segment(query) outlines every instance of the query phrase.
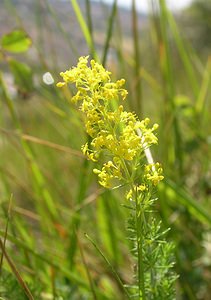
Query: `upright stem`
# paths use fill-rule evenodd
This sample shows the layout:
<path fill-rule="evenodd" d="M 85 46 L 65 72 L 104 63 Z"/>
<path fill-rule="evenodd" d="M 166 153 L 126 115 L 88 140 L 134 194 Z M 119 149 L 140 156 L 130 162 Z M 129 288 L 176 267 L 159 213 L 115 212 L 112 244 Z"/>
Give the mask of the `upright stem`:
<path fill-rule="evenodd" d="M 144 264 L 143 261 L 143 237 L 142 230 L 144 226 L 143 225 L 145 218 L 144 213 L 139 202 L 137 195 L 137 190 L 135 187 L 134 183 L 131 182 L 131 176 L 126 165 L 124 160 L 122 158 L 122 165 L 126 175 L 128 181 L 131 187 L 135 200 L 135 204 L 136 232 L 137 251 L 138 257 L 138 280 L 139 296 L 139 300 L 146 300 L 145 289 Z"/>
<path fill-rule="evenodd" d="M 145 280 L 144 272 L 143 251 L 143 233 L 142 233 L 144 226 L 145 219 L 144 212 L 138 199 L 137 194 L 137 189 L 135 189 L 135 185 L 131 181 L 131 176 L 126 165 L 124 160 L 122 158 L 122 165 L 129 183 L 131 187 L 135 200 L 135 208 L 136 216 L 135 214 L 136 222 L 136 240 L 137 244 L 138 264 L 138 278 L 139 296 L 139 300 L 146 300 L 145 289 Z"/>
<path fill-rule="evenodd" d="M 142 233 L 144 218 L 144 213 L 139 202 L 137 195 L 137 190 L 135 194 L 136 214 L 136 236 L 137 244 L 138 264 L 138 280 L 139 294 L 139 298 L 140 300 L 144 300 L 146 299 L 145 290 L 145 280 L 144 271 L 143 252 L 143 233 Z"/>
<path fill-rule="evenodd" d="M 140 55 L 138 29 L 138 19 L 136 5 L 136 1 L 134 0 L 132 2 L 132 20 L 133 36 L 134 50 L 135 70 L 135 80 L 136 84 L 135 88 L 136 98 L 136 105 L 137 113 L 142 116 L 143 115 L 142 98 L 142 90 L 140 74 L 140 68 L 141 66 Z"/>

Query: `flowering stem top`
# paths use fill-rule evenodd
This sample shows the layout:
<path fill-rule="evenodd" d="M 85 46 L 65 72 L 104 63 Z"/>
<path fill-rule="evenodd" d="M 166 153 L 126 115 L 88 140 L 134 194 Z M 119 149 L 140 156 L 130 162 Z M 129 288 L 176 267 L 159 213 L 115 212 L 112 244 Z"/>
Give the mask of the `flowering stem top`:
<path fill-rule="evenodd" d="M 126 197 L 130 204 L 125 206 L 130 209 L 130 217 L 128 221 L 129 237 L 134 246 L 131 251 L 137 262 L 136 272 L 135 276 L 136 280 L 136 285 L 132 284 L 131 292 L 128 295 L 138 300 L 155 299 L 162 299 L 171 300 L 175 299 L 174 282 L 177 278 L 172 271 L 173 264 L 171 258 L 173 247 L 170 243 L 166 243 L 162 238 L 166 231 L 162 232 L 160 229 L 160 223 L 154 218 L 152 206 L 156 199 L 152 197 L 153 193 L 153 189 L 163 178 L 162 169 L 159 163 L 154 163 L 149 148 L 158 141 L 154 132 L 159 126 L 156 124 L 149 128 L 150 119 L 139 120 L 135 113 L 124 111 L 123 103 L 128 93 L 123 87 L 126 80 L 122 79 L 112 82 L 110 76 L 111 73 L 104 69 L 103 66 L 91 59 L 89 66 L 88 57 L 80 57 L 77 67 L 74 67 L 67 71 L 60 74 L 63 78 L 63 82 L 59 82 L 56 86 L 61 87 L 70 83 L 74 83 L 77 90 L 71 101 L 78 104 L 79 109 L 84 113 L 86 132 L 90 137 L 89 142 L 82 146 L 83 153 L 91 160 L 97 163 L 99 167 L 93 170 L 98 176 L 99 183 L 106 188 L 111 188 L 117 186 L 126 185 L 128 189 Z"/>
<path fill-rule="evenodd" d="M 88 66 L 88 56 L 79 58 L 78 67 L 74 67 L 69 70 L 60 73 L 64 82 L 59 82 L 56 86 L 61 87 L 70 83 L 75 83 L 77 90 L 76 94 L 72 98 L 72 102 L 79 104 L 79 108 L 85 115 L 85 125 L 87 134 L 91 137 L 91 142 L 82 146 L 83 153 L 92 161 L 97 162 L 103 157 L 102 169 L 93 169 L 94 173 L 98 174 L 99 183 L 106 188 L 110 188 L 117 184 L 131 184 L 135 180 L 138 190 L 147 190 L 149 185 L 156 185 L 159 181 L 163 179 L 162 173 L 162 169 L 158 163 L 145 165 L 141 175 L 139 170 L 140 163 L 144 156 L 144 151 L 153 144 L 157 144 L 157 138 L 153 132 L 159 127 L 156 123 L 150 128 L 148 127 L 150 120 L 147 118 L 141 121 L 138 118 L 134 113 L 125 111 L 122 103 L 125 99 L 128 93 L 123 87 L 125 80 L 121 79 L 114 82 L 111 81 L 110 74 L 104 67 L 93 60 L 90 61 L 90 66 Z"/>

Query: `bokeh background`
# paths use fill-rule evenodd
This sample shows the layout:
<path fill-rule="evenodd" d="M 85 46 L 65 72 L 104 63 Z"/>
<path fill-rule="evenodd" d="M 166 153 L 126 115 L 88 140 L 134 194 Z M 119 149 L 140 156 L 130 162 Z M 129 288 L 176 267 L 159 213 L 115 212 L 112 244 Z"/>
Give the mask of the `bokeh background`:
<path fill-rule="evenodd" d="M 129 95 L 125 104 L 128 110 L 135 111 L 140 118 L 148 117 L 160 125 L 158 132 L 159 145 L 152 150 L 154 158 L 162 163 L 166 179 L 158 186 L 157 216 L 162 219 L 164 228 L 171 228 L 166 239 L 175 243 L 175 269 L 179 275 L 176 287 L 178 299 L 209 300 L 211 293 L 211 127 L 211 0 L 175 1 L 154 0 L 144 1 L 96 1 L 82 0 L 78 1 L 40 0 L 0 0 L 0 206 L 0 235 L 8 256 L 13 261 L 13 269 L 6 259 L 0 261 L 0 296 L 4 299 L 31 299 L 24 295 L 24 281 L 35 299 L 93 299 L 92 288 L 94 284 L 99 299 L 125 299 L 115 277 L 96 250 L 84 236 L 85 231 L 94 239 L 115 268 L 124 282 L 132 284 L 133 261 L 129 251 L 130 245 L 127 239 L 126 224 L 127 213 L 122 206 L 125 191 L 106 191 L 100 188 L 92 171 L 93 165 L 82 156 L 80 149 L 86 139 L 81 116 L 69 101 L 74 90 L 69 89 L 60 90 L 55 86 L 59 79 L 59 73 L 75 65 L 82 54 L 96 59 L 112 72 L 112 79 L 125 78 Z"/>

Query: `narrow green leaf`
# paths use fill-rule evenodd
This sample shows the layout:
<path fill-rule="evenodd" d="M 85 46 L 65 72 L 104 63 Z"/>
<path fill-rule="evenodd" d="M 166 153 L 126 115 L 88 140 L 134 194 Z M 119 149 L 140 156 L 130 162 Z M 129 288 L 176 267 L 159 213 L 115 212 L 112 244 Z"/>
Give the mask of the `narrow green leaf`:
<path fill-rule="evenodd" d="M 19 53 L 24 52 L 28 50 L 32 43 L 31 39 L 29 37 L 24 31 L 20 30 L 15 30 L 5 35 L 1 38 L 1 42 L 0 42 L 2 49 L 7 51 L 15 53 Z"/>
<path fill-rule="evenodd" d="M 32 248 L 27 244 L 20 240 L 9 234 L 7 236 L 7 240 L 11 241 L 13 243 L 18 247 L 20 247 L 31 253 L 34 257 L 38 258 L 42 262 L 54 267 L 66 276 L 73 282 L 78 285 L 83 287 L 87 289 L 88 287 L 86 282 L 79 276 L 71 271 L 67 268 L 60 262 L 59 262 L 56 260 L 51 259 L 46 255 L 40 253 L 35 250 L 37 249 Z M 0 230 L 0 236 L 4 236 L 4 234 L 5 234 L 3 230 Z"/>
<path fill-rule="evenodd" d="M 190 60 L 190 56 L 187 51 L 189 50 L 187 46 L 183 40 L 180 32 L 173 16 L 172 13 L 170 13 L 167 9 L 167 15 L 168 23 L 171 29 L 172 34 L 177 47 L 187 75 L 187 77 L 191 85 L 191 88 L 196 98 L 199 92 L 199 87 L 198 82 L 195 71 L 193 67 L 193 65 Z"/>
<path fill-rule="evenodd" d="M 112 211 L 112 200 L 115 201 L 112 197 L 112 193 L 109 191 L 105 191 L 98 200 L 97 203 L 97 214 L 99 230 L 101 234 L 101 238 L 103 245 L 110 257 L 112 257 L 112 261 L 115 262 L 116 266 L 118 265 L 120 258 L 120 252 L 119 252 L 116 233 Z"/>
<path fill-rule="evenodd" d="M 202 115 L 205 107 L 206 97 L 207 99 L 207 93 L 210 85 L 211 71 L 211 60 L 209 57 L 206 66 L 204 70 L 204 72 L 201 84 L 200 89 L 197 100 L 196 101 L 195 105 L 196 111 L 201 117 L 202 119 Z"/>
<path fill-rule="evenodd" d="M 83 16 L 79 5 L 76 0 L 70 0 L 72 4 L 74 10 L 80 26 L 83 33 L 85 39 L 90 50 L 90 52 L 95 60 L 98 60 L 97 55 L 95 50 L 93 41 L 92 36 L 87 25 Z"/>
<path fill-rule="evenodd" d="M 211 225 L 211 217 L 209 213 L 202 205 L 198 202 L 187 192 L 182 188 L 175 183 L 170 180 L 166 180 L 166 181 L 159 184 L 159 190 L 161 191 L 165 189 L 168 200 L 178 203 L 181 205 L 185 206 L 192 215 L 201 222 L 207 224 Z"/>
<path fill-rule="evenodd" d="M 178 167 L 178 177 L 182 178 L 184 170 L 183 162 L 184 160 L 182 148 L 182 142 L 179 118 L 175 113 L 175 105 L 174 98 L 175 100 L 176 90 L 173 69 L 172 60 L 172 56 L 169 39 L 168 30 L 168 11 L 167 6 L 165 0 L 159 0 L 160 14 L 160 21 L 161 37 L 158 34 L 159 46 L 162 51 L 160 51 L 160 61 L 163 80 L 166 83 L 163 85 L 164 101 L 164 106 L 165 108 L 163 122 L 163 128 L 172 118 L 172 130 L 174 133 L 175 144 L 170 134 L 166 132 L 165 137 L 165 144 L 168 144 L 168 149 L 164 149 L 166 156 L 168 160 L 168 164 L 171 163 Z"/>
<path fill-rule="evenodd" d="M 102 65 L 105 66 L 107 58 L 109 47 L 110 42 L 112 35 L 113 24 L 115 19 L 117 8 L 117 0 L 115 0 L 113 4 L 113 5 L 110 17 L 109 16 L 107 32 L 105 44 L 103 52 L 102 61 Z"/>
<path fill-rule="evenodd" d="M 128 298 L 129 300 L 130 298 L 130 296 L 125 286 L 117 272 L 114 268 L 110 262 L 101 250 L 90 236 L 86 233 L 85 232 L 85 237 L 90 241 L 97 251 L 101 256 L 104 260 L 111 270 L 116 279 L 119 283 L 125 293 L 125 294 Z"/>

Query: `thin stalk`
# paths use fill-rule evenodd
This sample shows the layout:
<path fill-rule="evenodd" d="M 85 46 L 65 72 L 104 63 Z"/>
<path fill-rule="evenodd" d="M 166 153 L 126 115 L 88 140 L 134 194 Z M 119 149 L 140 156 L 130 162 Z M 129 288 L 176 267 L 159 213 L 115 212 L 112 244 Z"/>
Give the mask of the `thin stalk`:
<path fill-rule="evenodd" d="M 198 96 L 196 100 L 195 107 L 196 112 L 198 115 L 198 121 L 204 120 L 203 115 L 205 107 L 205 102 L 207 97 L 207 93 L 210 85 L 211 71 L 211 58 L 209 57 L 205 68 L 204 71 L 201 86 L 199 91 Z"/>
<path fill-rule="evenodd" d="M 4 250 L 5 249 L 7 237 L 8 229 L 10 218 L 11 210 L 12 198 L 13 196 L 11 195 L 10 197 L 8 210 L 6 224 L 5 233 L 3 243 Z M 0 275 L 1 275 L 3 260 L 4 254 L 3 250 L 1 255 L 0 262 Z"/>
<path fill-rule="evenodd" d="M 38 31 L 37 43 L 39 46 L 40 53 L 43 53 L 41 54 L 43 57 L 46 52 L 44 49 L 45 47 L 45 42 L 44 29 L 46 25 L 45 23 L 46 19 L 44 16 L 45 7 L 44 6 L 44 2 L 40 0 L 39 0 L 35 2 L 36 7 L 35 5 L 36 12 L 35 14 L 36 20 L 36 27 Z M 45 61 L 46 57 L 46 55 L 44 59 Z"/>
<path fill-rule="evenodd" d="M 99 230 L 101 233 L 101 239 L 105 247 L 112 259 L 112 262 L 117 269 L 119 264 L 120 258 L 120 254 L 121 252 L 118 246 L 118 239 L 116 230 L 116 226 L 114 226 L 114 218 L 117 217 L 113 215 L 113 212 L 116 207 L 114 208 L 113 206 L 115 201 L 112 198 L 112 194 L 109 190 L 105 190 L 105 191 L 98 200 L 97 203 L 97 218 L 99 225 Z"/>
<path fill-rule="evenodd" d="M 124 284 L 116 271 L 110 262 L 107 258 L 99 248 L 97 245 L 89 235 L 85 233 L 85 236 L 92 244 L 99 253 L 110 268 L 115 277 L 120 285 L 124 291 L 128 298 L 129 300 L 130 298 L 130 296 L 127 290 L 124 285 Z"/>
<path fill-rule="evenodd" d="M 127 179 L 128 180 L 134 195 L 135 201 L 135 208 L 136 228 L 136 240 L 137 244 L 138 264 L 138 280 L 139 296 L 139 300 L 144 300 L 146 299 L 145 290 L 145 278 L 144 273 L 143 252 L 143 232 L 142 234 L 143 223 L 145 219 L 145 217 L 137 197 L 137 190 L 134 189 L 134 185 L 131 181 L 131 177 L 127 167 L 124 160 L 122 160 L 123 169 L 124 169 Z"/>
<path fill-rule="evenodd" d="M 34 298 L 31 293 L 28 287 L 21 276 L 15 265 L 5 250 L 4 244 L 0 238 L 0 247 L 5 258 L 16 278 L 18 282 L 23 289 L 26 295 L 29 300 L 34 300 Z"/>
<path fill-rule="evenodd" d="M 144 271 L 143 252 L 143 234 L 142 230 L 143 226 L 143 222 L 144 218 L 142 209 L 137 197 L 137 189 L 135 192 L 135 196 L 136 218 L 136 238 L 137 244 L 138 264 L 138 280 L 139 294 L 140 300 L 144 300 L 146 299 L 145 288 L 145 280 Z"/>
<path fill-rule="evenodd" d="M 135 70 L 135 74 L 136 90 L 135 88 L 136 96 L 136 103 L 137 113 L 141 116 L 143 115 L 142 98 L 142 88 L 141 84 L 140 71 L 139 71 L 141 66 L 140 57 L 139 41 L 138 32 L 138 21 L 136 5 L 136 1 L 134 0 L 132 2 L 132 18 L 133 38 L 134 50 Z"/>
<path fill-rule="evenodd" d="M 74 265 L 76 250 L 77 252 L 77 233 L 81 223 L 80 218 L 78 215 L 74 215 L 69 226 L 69 230 L 70 234 L 69 239 L 70 242 L 68 251 L 69 261 L 70 266 L 73 271 L 75 265 L 75 263 Z M 76 205 L 81 205 L 83 201 L 85 198 L 88 186 L 88 181 L 89 177 L 88 175 L 89 163 L 87 159 L 84 159 L 83 163 L 82 164 L 81 171 L 79 177 L 79 182 L 77 194 L 76 199 Z"/>
<path fill-rule="evenodd" d="M 116 20 L 115 35 L 114 42 L 115 48 L 117 52 L 117 55 L 119 66 L 118 74 L 124 74 L 126 75 L 125 63 L 123 54 L 124 52 L 123 44 L 123 40 L 121 24 L 119 14 L 117 9 L 116 16 Z M 122 75 L 117 75 L 120 76 Z"/>
<path fill-rule="evenodd" d="M 86 3 L 86 7 L 87 23 L 87 27 L 89 31 L 91 42 L 91 46 L 90 50 L 91 58 L 95 58 L 96 57 L 94 45 L 93 28 L 91 12 L 91 7 L 90 0 L 86 0 L 85 5 Z"/>
<path fill-rule="evenodd" d="M 8 136 L 8 135 L 17 137 L 29 142 L 30 142 L 44 146 L 54 150 L 59 151 L 66 153 L 82 158 L 84 158 L 83 154 L 77 150 L 72 149 L 69 147 L 65 146 L 46 140 L 41 139 L 34 136 L 29 135 L 25 134 L 21 134 L 20 132 L 14 132 L 7 129 L 3 128 L 0 127 L 0 132 Z"/>
<path fill-rule="evenodd" d="M 137 244 L 138 264 L 138 282 L 139 294 L 140 300 L 144 300 L 146 299 L 145 286 L 145 281 L 143 255 L 143 240 L 145 216 L 140 203 L 137 196 L 137 188 L 135 191 L 134 186 L 134 185 L 131 181 L 131 177 L 126 164 L 124 160 L 122 160 L 122 165 L 132 190 L 135 200 L 135 207 L 136 229 L 136 240 Z M 145 155 L 148 162 L 149 163 L 153 163 L 153 158 L 150 150 L 149 149 L 145 149 Z M 138 131 L 137 133 L 140 137 L 142 133 Z M 143 147 L 144 145 L 144 141 L 142 141 Z"/>
<path fill-rule="evenodd" d="M 103 53 L 102 60 L 102 65 L 105 66 L 107 58 L 109 47 L 110 41 L 112 36 L 114 19 L 115 19 L 117 8 L 117 0 L 115 0 L 113 4 L 111 14 L 109 18 L 107 31 L 106 40 Z"/>
<path fill-rule="evenodd" d="M 90 0 L 86 0 L 86 5 L 87 21 L 89 30 L 91 37 L 93 33 L 93 27 L 92 23 L 91 10 Z"/>
<path fill-rule="evenodd" d="M 87 263 L 86 260 L 83 250 L 80 240 L 78 238 L 78 243 L 81 255 L 81 256 L 86 272 L 89 282 L 91 291 L 92 292 L 93 300 L 97 300 L 97 294 L 96 296 L 95 286 L 91 276 L 89 268 Z"/>

